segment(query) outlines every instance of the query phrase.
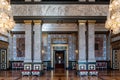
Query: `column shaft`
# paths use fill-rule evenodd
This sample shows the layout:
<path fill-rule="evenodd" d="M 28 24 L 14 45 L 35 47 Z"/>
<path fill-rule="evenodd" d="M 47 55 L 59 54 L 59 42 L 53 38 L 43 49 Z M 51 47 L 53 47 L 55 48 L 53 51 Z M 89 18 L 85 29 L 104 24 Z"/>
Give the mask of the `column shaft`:
<path fill-rule="evenodd" d="M 42 28 L 41 24 L 35 24 L 34 27 L 34 33 L 35 31 L 34 38 L 34 62 L 41 62 L 41 52 L 42 50 L 41 51 L 42 47 L 41 49 L 42 44 L 41 46 L 42 39 L 41 41 L 42 37 Z"/>
<path fill-rule="evenodd" d="M 32 28 L 31 23 L 27 23 L 29 24 L 25 24 L 25 57 L 24 62 L 32 62 L 32 55 L 31 57 L 32 53 Z"/>
<path fill-rule="evenodd" d="M 9 40 L 9 44 L 8 48 L 9 46 L 9 52 L 8 50 L 9 54 L 9 60 L 13 60 L 13 36 L 10 32 L 9 34 L 9 38 L 8 36 Z"/>
<path fill-rule="evenodd" d="M 34 0 L 34 2 L 41 2 L 41 0 Z"/>
<path fill-rule="evenodd" d="M 88 25 L 89 29 L 88 27 L 88 62 L 96 62 L 95 57 L 95 48 L 94 50 L 95 46 L 95 33 L 94 26 L 95 28 L 95 23 L 90 22 Z"/>
<path fill-rule="evenodd" d="M 85 62 L 86 60 L 86 43 L 85 32 L 86 28 L 85 23 L 79 23 L 79 37 L 78 35 L 79 39 L 79 61 L 81 62 Z"/>
<path fill-rule="evenodd" d="M 86 21 L 84 20 L 85 21 L 79 20 L 79 32 L 78 36 L 79 42 L 78 41 L 79 45 L 79 52 L 78 65 L 78 70 L 86 70 L 87 69 L 86 64 L 86 37 L 85 33 L 86 29 Z"/>
<path fill-rule="evenodd" d="M 86 0 L 79 0 L 79 2 L 86 2 Z"/>
<path fill-rule="evenodd" d="M 31 2 L 31 0 L 25 0 L 25 2 Z"/>
<path fill-rule="evenodd" d="M 89 0 L 89 2 L 95 2 L 95 0 Z"/>
<path fill-rule="evenodd" d="M 41 58 L 42 52 L 42 30 L 41 21 L 39 20 L 34 20 L 34 54 L 33 67 L 34 70 L 42 70 L 42 58 L 41 60 L 42 56 Z"/>

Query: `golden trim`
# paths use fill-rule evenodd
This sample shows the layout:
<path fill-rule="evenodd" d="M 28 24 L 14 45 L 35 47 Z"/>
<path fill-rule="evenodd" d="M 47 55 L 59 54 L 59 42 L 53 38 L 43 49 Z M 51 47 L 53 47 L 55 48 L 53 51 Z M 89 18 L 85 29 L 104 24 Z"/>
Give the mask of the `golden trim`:
<path fill-rule="evenodd" d="M 27 24 L 31 24 L 32 22 L 32 20 L 24 20 L 24 23 Z"/>
<path fill-rule="evenodd" d="M 96 22 L 96 20 L 88 20 L 88 24 L 89 23 L 95 24 Z"/>
<path fill-rule="evenodd" d="M 78 20 L 78 23 L 86 23 L 88 21 L 86 20 Z"/>
<path fill-rule="evenodd" d="M 33 20 L 34 24 L 41 24 L 42 22 L 42 20 Z"/>

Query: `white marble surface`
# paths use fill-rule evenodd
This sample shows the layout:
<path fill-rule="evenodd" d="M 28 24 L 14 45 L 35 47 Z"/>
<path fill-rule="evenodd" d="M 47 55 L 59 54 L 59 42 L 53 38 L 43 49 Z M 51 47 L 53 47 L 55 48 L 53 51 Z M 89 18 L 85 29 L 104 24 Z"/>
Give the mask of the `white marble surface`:
<path fill-rule="evenodd" d="M 52 4 L 47 5 L 49 4 L 39 5 L 38 4 L 34 5 L 26 5 L 28 4 L 20 5 L 12 4 L 13 15 L 16 16 L 107 16 L 108 10 L 108 5 L 103 5 L 105 4 L 101 5 L 97 5 L 99 4 L 95 5 L 96 4 L 89 5 L 72 4 L 71 5 L 67 4 L 61 4 L 63 5 L 57 4 L 59 5 L 55 4 L 50 5 Z"/>
<path fill-rule="evenodd" d="M 95 2 L 95 0 L 89 0 L 89 2 Z"/>
<path fill-rule="evenodd" d="M 79 33 L 78 37 L 79 41 L 79 61 L 82 62 L 80 61 L 85 61 L 86 59 L 86 41 L 85 34 L 86 28 L 86 24 L 84 23 L 80 24 L 79 22 Z"/>
<path fill-rule="evenodd" d="M 42 31 L 78 31 L 78 25 L 75 23 L 46 23 L 42 25 Z"/>
<path fill-rule="evenodd" d="M 24 62 L 33 62 L 31 61 L 32 51 L 31 53 L 32 49 L 31 51 L 32 47 L 31 45 L 32 45 L 31 39 L 32 40 L 31 32 L 32 34 L 31 30 L 32 32 L 31 28 L 32 30 L 31 24 L 26 24 L 25 27 L 25 31 L 26 29 L 25 34 L 25 57 Z"/>
<path fill-rule="evenodd" d="M 31 0 L 25 0 L 25 2 L 31 2 Z"/>
<path fill-rule="evenodd" d="M 87 0 L 79 0 L 79 2 L 85 2 Z"/>
<path fill-rule="evenodd" d="M 42 47 L 41 49 L 42 46 L 41 44 L 42 42 L 42 28 L 41 24 L 35 24 L 34 27 L 35 32 L 34 37 L 34 62 L 41 62 L 41 58 L 42 50 L 41 52 Z"/>
<path fill-rule="evenodd" d="M 95 46 L 95 30 L 94 32 L 95 28 L 94 30 L 95 24 L 93 23 L 89 23 L 88 26 L 89 30 L 88 31 L 88 62 L 95 62 L 96 61 L 95 58 L 95 48 L 94 50 Z"/>
<path fill-rule="evenodd" d="M 39 2 L 43 0 L 34 0 L 35 2 Z"/>

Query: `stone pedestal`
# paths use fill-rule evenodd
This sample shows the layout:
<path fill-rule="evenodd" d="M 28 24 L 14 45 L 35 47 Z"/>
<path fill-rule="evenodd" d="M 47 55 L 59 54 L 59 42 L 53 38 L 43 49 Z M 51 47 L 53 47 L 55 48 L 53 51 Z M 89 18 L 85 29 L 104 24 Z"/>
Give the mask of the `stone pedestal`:
<path fill-rule="evenodd" d="M 84 20 L 79 20 L 79 27 L 78 31 L 79 29 L 78 33 L 79 32 L 78 36 L 79 42 L 79 50 L 78 48 L 79 52 L 79 57 L 78 60 L 79 58 L 78 63 L 78 70 L 86 70 L 86 39 L 85 35 L 86 27 L 86 21 Z"/>
<path fill-rule="evenodd" d="M 24 21 L 25 23 L 25 52 L 24 65 L 24 70 L 31 70 L 32 68 L 32 24 L 31 26 L 32 21 L 30 20 L 26 21 Z"/>
<path fill-rule="evenodd" d="M 42 41 L 42 30 L 41 21 L 39 20 L 34 20 L 34 55 L 33 66 L 33 70 L 42 70 L 42 60 L 41 62 L 42 58 L 41 60 L 42 49 L 41 51 L 42 47 L 42 43 L 41 45 Z"/>

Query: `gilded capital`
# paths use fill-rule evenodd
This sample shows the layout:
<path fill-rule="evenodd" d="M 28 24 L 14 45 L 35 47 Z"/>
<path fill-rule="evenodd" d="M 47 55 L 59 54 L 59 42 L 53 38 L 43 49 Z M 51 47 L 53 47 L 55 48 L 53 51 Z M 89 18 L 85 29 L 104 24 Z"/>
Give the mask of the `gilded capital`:
<path fill-rule="evenodd" d="M 24 20 L 24 23 L 27 24 L 31 24 L 32 22 L 32 20 Z"/>
<path fill-rule="evenodd" d="M 80 24 L 84 24 L 88 21 L 84 20 L 78 20 L 78 23 Z"/>
<path fill-rule="evenodd" d="M 88 23 L 95 24 L 96 22 L 96 20 L 88 20 Z"/>
<path fill-rule="evenodd" d="M 33 20 L 34 24 L 41 24 L 42 22 L 42 20 Z"/>

